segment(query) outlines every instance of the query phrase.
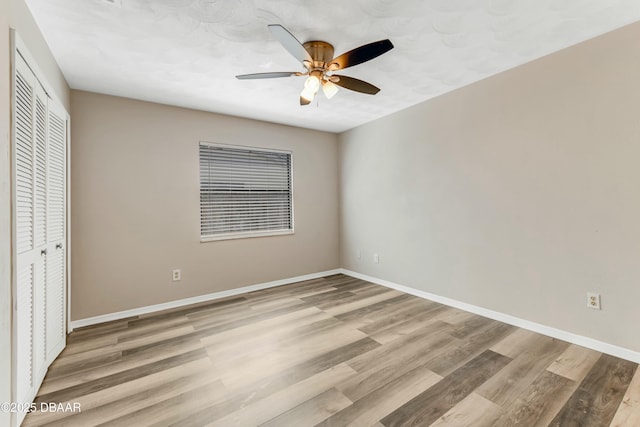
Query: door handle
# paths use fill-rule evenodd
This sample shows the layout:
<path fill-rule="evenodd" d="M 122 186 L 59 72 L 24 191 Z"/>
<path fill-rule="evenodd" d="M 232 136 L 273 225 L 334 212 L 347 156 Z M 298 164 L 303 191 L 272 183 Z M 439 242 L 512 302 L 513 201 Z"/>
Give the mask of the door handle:
<path fill-rule="evenodd" d="M 63 246 L 62 243 L 57 243 L 59 244 L 56 244 L 55 248 L 58 249 L 62 249 Z"/>
<path fill-rule="evenodd" d="M 42 249 L 41 252 L 41 256 L 44 255 L 48 254 L 47 253 L 47 249 Z"/>

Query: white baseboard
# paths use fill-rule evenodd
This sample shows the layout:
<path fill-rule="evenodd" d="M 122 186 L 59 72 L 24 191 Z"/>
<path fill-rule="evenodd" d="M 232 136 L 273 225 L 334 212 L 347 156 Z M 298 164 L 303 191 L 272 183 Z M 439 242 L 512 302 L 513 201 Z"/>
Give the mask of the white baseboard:
<path fill-rule="evenodd" d="M 204 295 L 152 305 L 118 312 L 81 319 L 70 322 L 70 332 L 77 328 L 93 325 L 126 318 L 146 314 L 193 304 L 205 302 L 245 293 L 289 284 L 323 277 L 335 274 L 341 273 L 342 269 L 335 269 L 326 271 L 273 281 Z"/>
<path fill-rule="evenodd" d="M 401 285 L 392 282 L 345 269 L 339 269 L 340 273 L 393 289 L 425 299 L 433 301 L 502 322 L 558 339 L 637 363 L 640 363 L 640 353 L 635 351 L 562 330 L 547 326 L 541 324 L 516 317 L 452 299 Z"/>

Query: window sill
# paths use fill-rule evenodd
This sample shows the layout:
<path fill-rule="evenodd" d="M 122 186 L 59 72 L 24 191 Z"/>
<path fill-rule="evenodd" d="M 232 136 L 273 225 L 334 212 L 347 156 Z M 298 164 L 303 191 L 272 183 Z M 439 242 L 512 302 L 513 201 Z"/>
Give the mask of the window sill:
<path fill-rule="evenodd" d="M 268 230 L 270 231 L 256 232 L 248 232 L 230 233 L 222 234 L 214 236 L 201 236 L 200 242 L 203 243 L 214 241 L 227 240 L 248 238 L 267 237 L 272 236 L 289 235 L 294 234 L 294 230 Z"/>

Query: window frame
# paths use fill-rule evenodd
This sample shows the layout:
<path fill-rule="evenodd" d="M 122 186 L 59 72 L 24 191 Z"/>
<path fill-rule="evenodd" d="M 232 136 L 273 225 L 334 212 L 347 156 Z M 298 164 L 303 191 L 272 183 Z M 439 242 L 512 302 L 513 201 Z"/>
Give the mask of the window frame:
<path fill-rule="evenodd" d="M 294 186 L 294 159 L 293 152 L 289 150 L 233 144 L 218 143 L 206 141 L 199 141 L 198 146 L 198 187 L 199 211 L 200 242 L 203 243 L 215 241 L 262 237 L 289 235 L 295 234 Z M 272 153 L 285 154 L 289 156 L 289 173 L 290 214 L 291 229 L 269 230 L 257 230 L 234 232 L 222 233 L 215 235 L 204 236 L 202 233 L 202 182 L 200 178 L 201 169 L 200 146 L 205 146 L 231 149 Z"/>

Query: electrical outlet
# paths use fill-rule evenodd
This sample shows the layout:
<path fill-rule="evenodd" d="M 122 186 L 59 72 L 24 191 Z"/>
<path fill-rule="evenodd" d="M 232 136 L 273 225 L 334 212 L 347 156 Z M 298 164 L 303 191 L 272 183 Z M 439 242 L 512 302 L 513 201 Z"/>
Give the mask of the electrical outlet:
<path fill-rule="evenodd" d="M 174 269 L 172 272 L 172 281 L 180 281 L 181 279 L 181 270 L 179 269 Z"/>
<path fill-rule="evenodd" d="M 377 264 L 381 263 L 380 262 L 380 258 L 378 253 L 374 253 L 373 256 L 374 262 Z"/>
<path fill-rule="evenodd" d="M 601 295 L 597 293 L 587 292 L 587 307 L 593 309 L 597 310 L 601 310 L 600 296 Z"/>

